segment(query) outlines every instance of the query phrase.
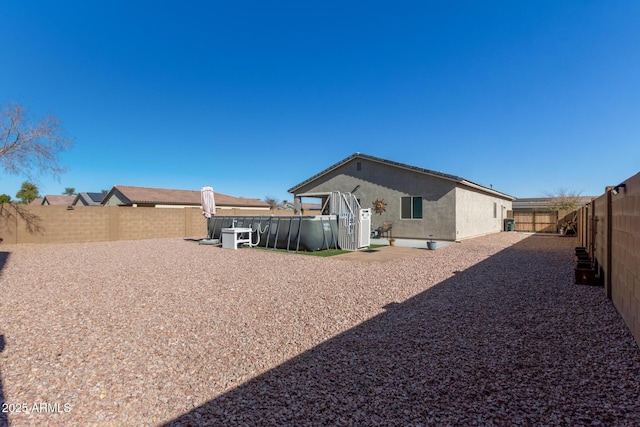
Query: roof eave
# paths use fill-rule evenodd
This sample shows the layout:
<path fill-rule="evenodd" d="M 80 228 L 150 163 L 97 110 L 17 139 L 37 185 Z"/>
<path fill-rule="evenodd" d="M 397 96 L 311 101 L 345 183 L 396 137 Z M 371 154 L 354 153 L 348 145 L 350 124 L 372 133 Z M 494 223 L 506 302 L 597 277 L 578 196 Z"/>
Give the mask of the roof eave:
<path fill-rule="evenodd" d="M 318 179 L 334 170 L 347 163 L 351 160 L 355 158 L 361 154 L 355 153 L 329 167 L 318 173 L 312 176 L 306 180 L 287 190 L 290 194 L 296 194 L 296 190 Z"/>
<path fill-rule="evenodd" d="M 495 195 L 501 198 L 508 199 L 513 202 L 516 198 L 513 196 L 495 190 L 470 181 L 464 180 L 464 179 L 458 183 L 475 189 L 483 192 Z"/>
<path fill-rule="evenodd" d="M 342 166 L 347 163 L 356 158 L 360 158 L 378 163 L 392 166 L 401 169 L 419 173 L 463 185 L 513 201 L 515 197 L 509 195 L 475 183 L 458 176 L 443 173 L 384 159 L 364 154 L 358 152 L 350 156 L 322 171 L 299 184 L 289 189 L 288 192 L 295 195 L 297 190 L 307 185 Z"/>
<path fill-rule="evenodd" d="M 359 158 L 381 164 L 388 165 L 409 171 L 421 173 L 430 176 L 454 182 L 459 182 L 463 180 L 463 178 L 457 176 L 441 173 L 437 173 L 424 168 L 409 165 L 357 152 L 322 171 L 299 184 L 287 190 L 290 193 L 295 194 L 296 190 L 310 183 L 335 170 L 347 163 L 357 158 Z"/>

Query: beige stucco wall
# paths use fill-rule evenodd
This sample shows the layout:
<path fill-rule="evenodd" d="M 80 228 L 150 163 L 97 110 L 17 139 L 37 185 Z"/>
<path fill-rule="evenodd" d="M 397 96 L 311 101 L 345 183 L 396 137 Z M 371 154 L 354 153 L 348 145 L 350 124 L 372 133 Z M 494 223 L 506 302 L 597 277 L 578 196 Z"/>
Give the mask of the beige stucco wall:
<path fill-rule="evenodd" d="M 482 193 L 474 189 L 466 188 L 459 186 L 455 192 L 455 202 L 457 207 L 456 220 L 456 240 L 460 240 L 497 232 L 503 231 L 503 221 L 508 210 L 512 210 L 512 201 Z M 494 202 L 496 207 L 494 218 Z"/>

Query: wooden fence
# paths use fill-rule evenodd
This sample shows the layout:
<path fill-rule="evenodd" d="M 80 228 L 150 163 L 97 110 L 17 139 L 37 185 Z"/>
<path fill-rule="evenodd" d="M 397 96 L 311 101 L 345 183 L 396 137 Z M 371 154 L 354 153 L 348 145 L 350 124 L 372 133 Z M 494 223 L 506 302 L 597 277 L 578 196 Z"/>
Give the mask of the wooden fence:
<path fill-rule="evenodd" d="M 577 210 L 571 211 L 561 210 L 557 211 L 545 210 L 534 211 L 524 210 L 509 211 L 508 216 L 515 219 L 515 231 L 520 232 L 551 233 L 560 233 L 563 226 L 567 229 L 566 225 L 571 225 L 571 230 L 577 234 Z"/>
<path fill-rule="evenodd" d="M 529 212 L 514 212 L 513 217 L 515 220 L 515 231 L 520 232 L 556 233 L 558 232 L 558 211 L 531 211 Z"/>

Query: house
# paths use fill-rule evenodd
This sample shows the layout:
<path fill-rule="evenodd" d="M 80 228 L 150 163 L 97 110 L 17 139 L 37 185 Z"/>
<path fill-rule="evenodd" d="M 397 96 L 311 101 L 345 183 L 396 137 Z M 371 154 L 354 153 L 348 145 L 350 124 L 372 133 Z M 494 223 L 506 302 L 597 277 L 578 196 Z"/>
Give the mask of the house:
<path fill-rule="evenodd" d="M 31 205 L 42 205 L 43 199 L 42 197 L 38 197 L 34 199 L 28 204 Z"/>
<path fill-rule="evenodd" d="M 513 212 L 540 212 L 554 210 L 559 210 L 558 207 L 564 204 L 570 204 L 579 207 L 591 202 L 591 200 L 595 198 L 595 196 L 577 196 L 573 197 L 553 197 L 531 198 L 518 198 L 513 201 Z"/>
<path fill-rule="evenodd" d="M 322 203 L 302 203 L 301 206 L 302 212 L 300 213 L 304 215 L 309 214 L 320 214 L 322 207 Z M 293 202 L 287 202 L 280 205 L 278 209 L 287 210 L 293 210 L 298 209 Z"/>
<path fill-rule="evenodd" d="M 301 206 L 302 210 L 301 214 L 307 214 L 311 215 L 312 214 L 321 214 L 322 208 L 322 204 L 320 203 L 302 203 Z"/>
<path fill-rule="evenodd" d="M 72 205 L 77 206 L 75 205 L 82 206 L 101 206 L 101 203 L 106 194 L 101 192 L 100 193 L 94 192 L 82 192 L 77 194 L 72 204 Z"/>
<path fill-rule="evenodd" d="M 42 200 L 42 205 L 61 206 L 70 206 L 73 202 L 76 196 L 70 195 L 69 196 L 65 195 L 46 195 Z"/>
<path fill-rule="evenodd" d="M 355 195 L 362 207 L 372 209 L 371 226 L 375 230 L 385 222 L 392 222 L 392 237 L 402 238 L 447 240 L 454 241 L 501 231 L 507 211 L 511 210 L 514 197 L 457 176 L 418 167 L 360 153 L 355 153 L 289 189 L 298 204 L 305 197 L 321 197 L 334 191 L 349 192 Z"/>
<path fill-rule="evenodd" d="M 102 205 L 109 206 L 150 207 L 163 208 L 201 207 L 201 191 L 157 188 L 116 185 L 107 194 L 102 201 Z M 215 193 L 215 201 L 217 209 L 247 209 L 270 210 L 270 205 L 265 202 L 258 199 L 235 197 L 219 193 Z"/>

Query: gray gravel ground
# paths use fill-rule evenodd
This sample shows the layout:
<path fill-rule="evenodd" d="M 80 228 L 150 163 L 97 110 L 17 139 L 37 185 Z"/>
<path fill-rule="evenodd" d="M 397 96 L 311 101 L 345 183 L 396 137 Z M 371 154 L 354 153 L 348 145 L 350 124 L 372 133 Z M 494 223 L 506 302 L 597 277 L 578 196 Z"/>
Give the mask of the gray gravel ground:
<path fill-rule="evenodd" d="M 416 250 L 414 256 L 382 263 L 363 263 L 335 257 L 325 258 L 247 249 L 232 251 L 176 239 L 54 245 L 0 245 L 0 333 L 5 341 L 0 354 L 1 394 L 7 412 L 0 414 L 0 425 L 31 426 L 272 425 L 400 425 L 640 425 L 640 350 L 602 288 L 573 285 L 573 239 L 502 233 L 447 246 L 436 251 Z"/>

